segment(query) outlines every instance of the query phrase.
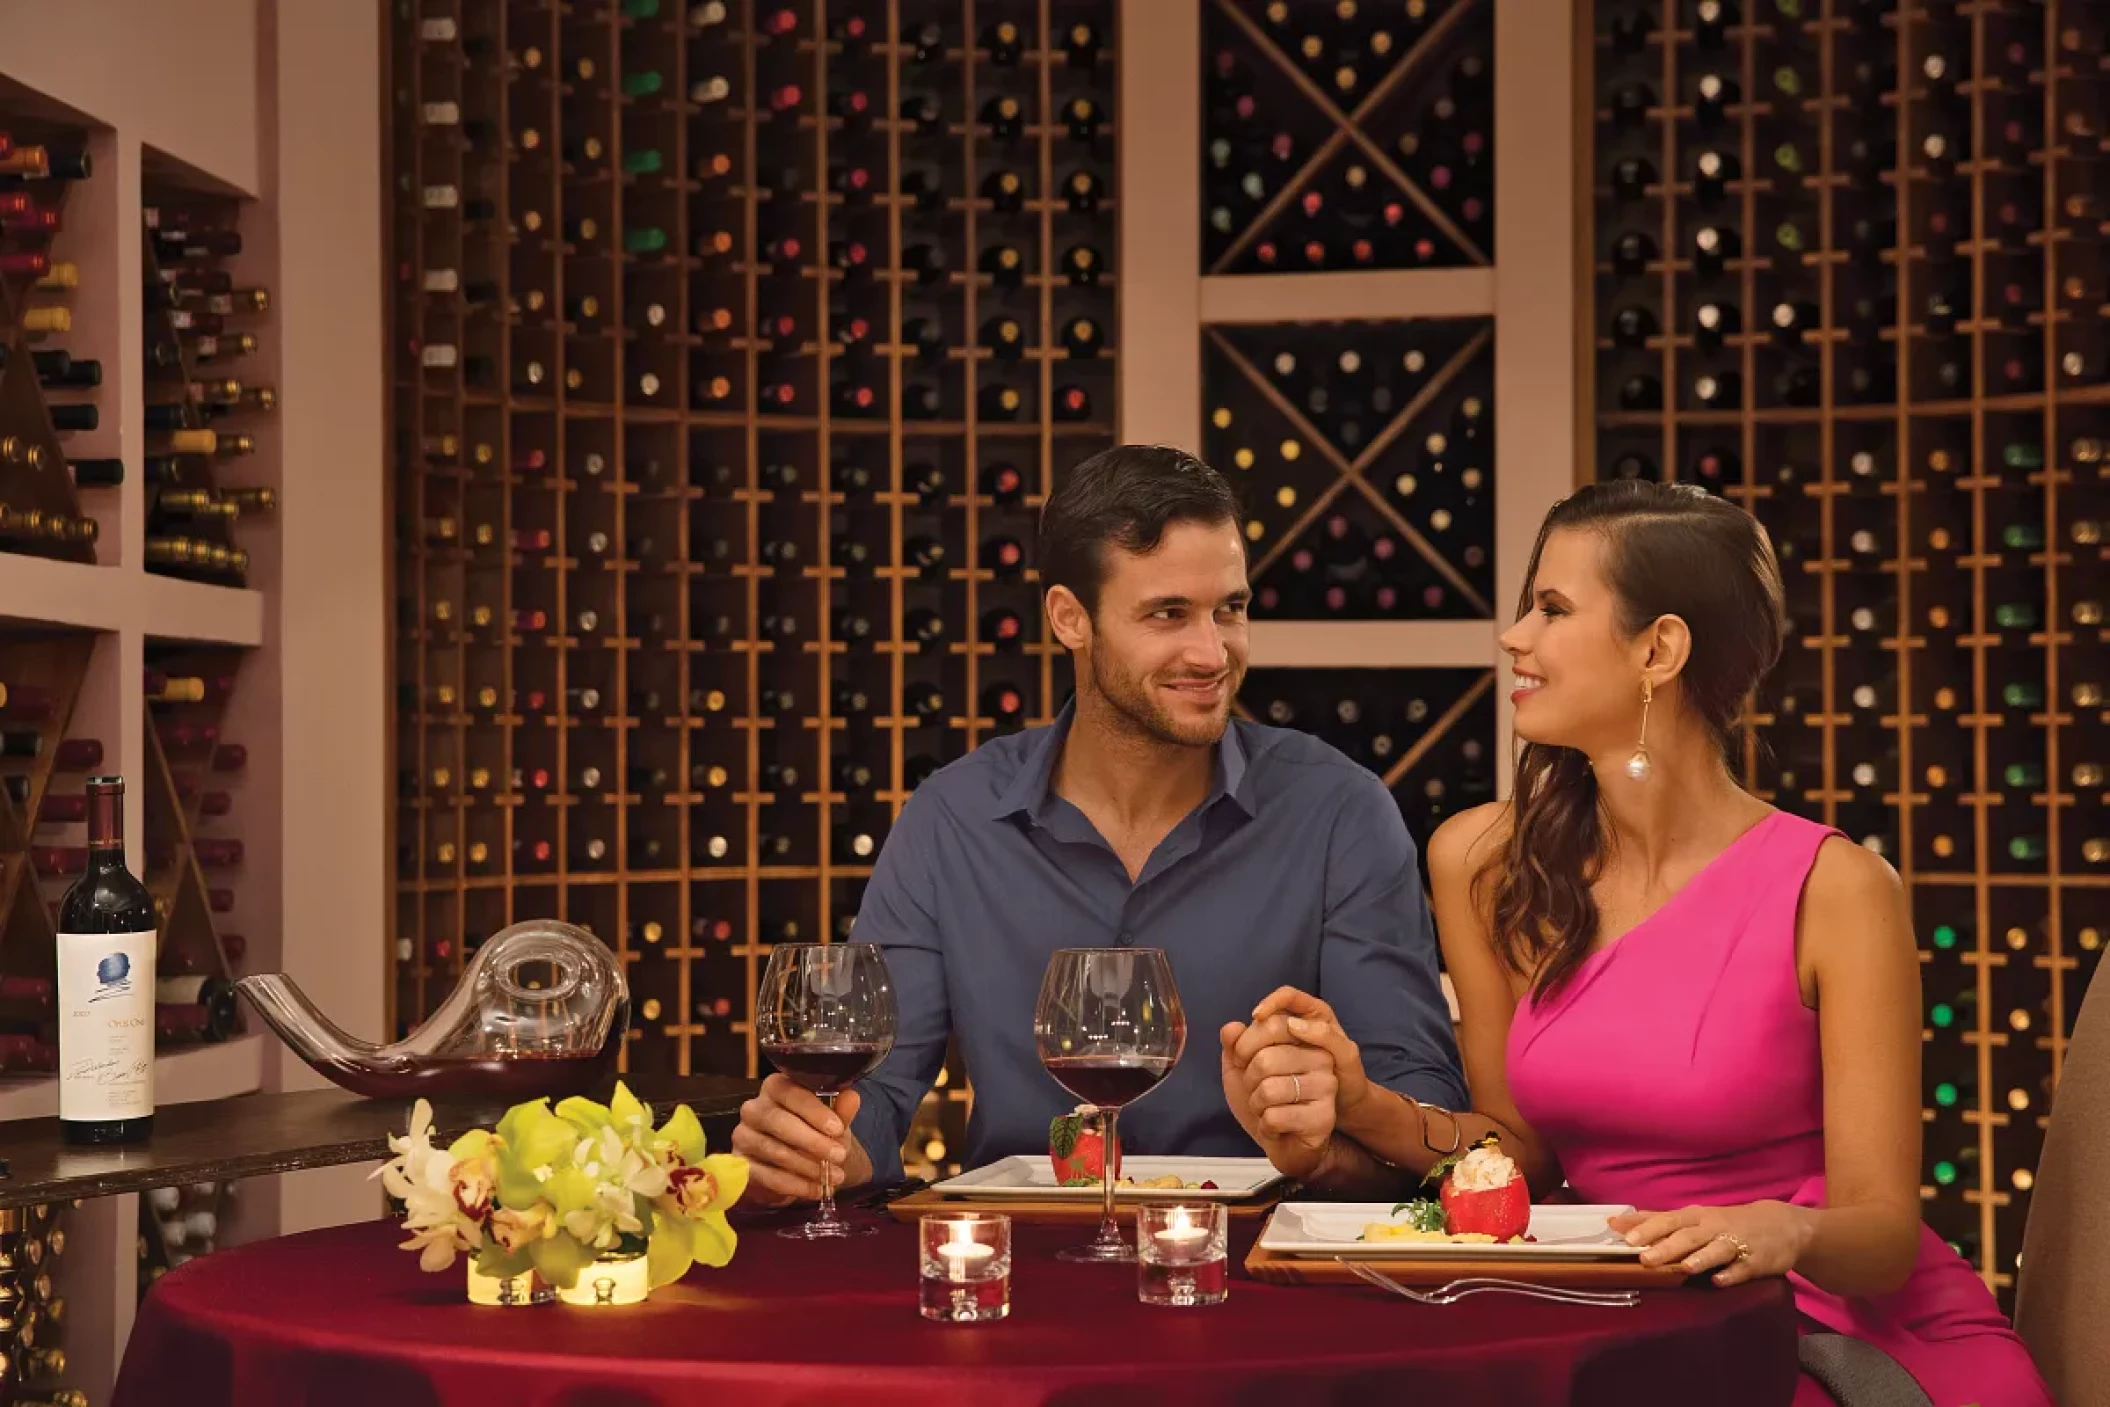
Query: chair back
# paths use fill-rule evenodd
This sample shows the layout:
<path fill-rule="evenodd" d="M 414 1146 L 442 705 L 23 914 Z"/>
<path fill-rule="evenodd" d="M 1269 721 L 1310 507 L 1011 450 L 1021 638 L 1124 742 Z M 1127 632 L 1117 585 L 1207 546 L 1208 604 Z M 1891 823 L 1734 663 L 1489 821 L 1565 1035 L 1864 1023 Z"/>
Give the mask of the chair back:
<path fill-rule="evenodd" d="M 2070 1038 L 2031 1195 L 2018 1276 L 2015 1324 L 2057 1401 L 2069 1407 L 2110 1407 L 2110 1270 L 2110 1197 L 2104 1196 L 2103 1161 L 2110 1152 L 2110 982 L 2099 977 L 2090 984 Z"/>

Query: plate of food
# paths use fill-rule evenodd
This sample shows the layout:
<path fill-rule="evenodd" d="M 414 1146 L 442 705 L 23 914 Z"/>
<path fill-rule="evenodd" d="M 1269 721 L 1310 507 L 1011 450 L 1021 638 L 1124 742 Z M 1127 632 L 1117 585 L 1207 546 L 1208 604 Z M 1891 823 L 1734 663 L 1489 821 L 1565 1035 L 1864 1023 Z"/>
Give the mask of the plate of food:
<path fill-rule="evenodd" d="M 999 1199 L 1042 1198 L 1054 1201 L 1097 1202 L 1102 1196 L 1100 1179 L 1104 1160 L 1102 1140 L 1088 1108 L 1054 1119 L 1046 1157 L 1010 1156 L 935 1184 L 930 1190 L 943 1196 Z M 1116 1158 L 1116 1200 L 1251 1199 L 1284 1180 L 1282 1175 L 1265 1157 L 1139 1156 Z"/>
<path fill-rule="evenodd" d="M 1493 1137 L 1436 1165 L 1425 1184 L 1437 1194 L 1395 1203 L 1285 1203 L 1275 1209 L 1257 1244 L 1262 1249 L 1278 1255 L 1338 1257 L 1486 1257 L 1490 1259 L 1630 1259 L 1642 1252 L 1608 1229 L 1608 1218 L 1634 1209 L 1625 1205 L 1531 1204 L 1523 1177 Z"/>

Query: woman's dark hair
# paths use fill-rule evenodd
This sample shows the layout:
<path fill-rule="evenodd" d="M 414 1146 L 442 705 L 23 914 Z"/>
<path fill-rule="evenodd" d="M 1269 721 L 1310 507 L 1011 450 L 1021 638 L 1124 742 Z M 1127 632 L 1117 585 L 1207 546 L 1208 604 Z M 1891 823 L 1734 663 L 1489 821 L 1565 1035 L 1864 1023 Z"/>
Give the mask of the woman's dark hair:
<path fill-rule="evenodd" d="M 1069 588 L 1089 613 L 1095 613 L 1107 569 L 1105 550 L 1109 543 L 1136 554 L 1153 552 L 1171 523 L 1194 522 L 1213 525 L 1240 519 L 1238 500 L 1222 476 L 1191 454 L 1165 446 L 1121 445 L 1077 463 L 1045 506 L 1040 521 L 1036 561 L 1043 590 L 1058 584 Z"/>
<path fill-rule="evenodd" d="M 1690 655 L 1678 678 L 1684 700 L 1724 747 L 1746 697 L 1778 660 L 1784 635 L 1783 591 L 1776 558 L 1762 526 L 1747 512 L 1694 486 L 1617 479 L 1585 486 L 1552 507 L 1532 548 L 1517 614 L 1520 619 L 1533 606 L 1533 584 L 1548 535 L 1562 529 L 1596 533 L 1606 541 L 1605 571 L 1617 603 L 1619 631 L 1629 640 L 1666 614 L 1682 617 L 1691 633 Z M 1492 887 L 1490 935 L 1497 954 L 1542 997 L 1558 993 L 1575 974 L 1595 943 L 1600 919 L 1590 887 L 1602 870 L 1604 837 L 1598 785 L 1587 757 L 1575 749 L 1528 742 L 1516 763 L 1510 834 L 1473 877 L 1476 903 Z"/>

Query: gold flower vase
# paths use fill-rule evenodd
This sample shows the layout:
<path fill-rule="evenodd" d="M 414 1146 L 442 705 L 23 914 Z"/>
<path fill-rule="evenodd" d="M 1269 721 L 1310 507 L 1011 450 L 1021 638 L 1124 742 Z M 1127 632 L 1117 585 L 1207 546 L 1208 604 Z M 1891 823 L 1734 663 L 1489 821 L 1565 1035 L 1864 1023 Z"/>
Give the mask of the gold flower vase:
<path fill-rule="evenodd" d="M 467 1296 L 472 1304 L 506 1307 L 549 1304 L 556 1300 L 558 1292 L 532 1270 L 514 1276 L 494 1276 L 482 1271 L 472 1256 L 467 1259 Z"/>
<path fill-rule="evenodd" d="M 649 1268 L 645 1251 L 618 1251 L 605 1252 L 580 1272 L 572 1288 L 556 1290 L 558 1300 L 566 1304 L 584 1307 L 597 1307 L 631 1305 L 645 1302 L 650 1296 Z"/>

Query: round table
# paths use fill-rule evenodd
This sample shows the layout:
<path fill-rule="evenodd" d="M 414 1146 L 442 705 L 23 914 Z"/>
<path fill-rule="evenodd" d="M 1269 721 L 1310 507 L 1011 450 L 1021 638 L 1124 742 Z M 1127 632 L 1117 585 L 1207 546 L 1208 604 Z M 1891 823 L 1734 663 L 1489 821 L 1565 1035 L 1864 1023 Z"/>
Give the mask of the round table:
<path fill-rule="evenodd" d="M 1787 1407 L 1797 1383 L 1795 1311 L 1783 1280 L 1721 1290 L 1646 1292 L 1639 1308 L 1577 1307 L 1489 1294 L 1434 1308 L 1361 1287 L 1284 1287 L 1245 1279 L 1240 1265 L 1256 1227 L 1234 1222 L 1230 1297 L 1217 1307 L 1160 1309 L 1136 1301 L 1134 1267 L 1065 1264 L 1053 1252 L 1087 1238 L 1085 1228 L 1014 1225 L 1013 1311 L 1005 1323 L 951 1327 L 918 1317 L 915 1229 L 888 1221 L 876 1237 L 808 1244 L 774 1236 L 771 1221 L 742 1220 L 738 1254 L 725 1270 L 699 1269 L 638 1307 L 477 1307 L 466 1303 L 462 1268 L 426 1275 L 388 1222 L 331 1228 L 215 1252 L 163 1276 L 142 1303 L 113 1398 L 115 1407 L 667 1407 L 705 1402 L 757 1407 L 973 1404 L 977 1407 L 1126 1407 L 1130 1404 L 1617 1403 L 1682 1402 Z"/>

